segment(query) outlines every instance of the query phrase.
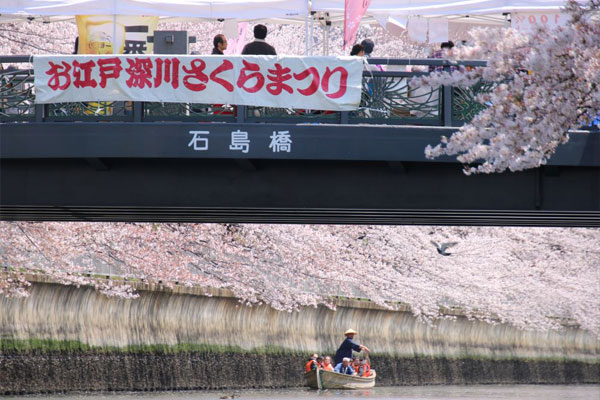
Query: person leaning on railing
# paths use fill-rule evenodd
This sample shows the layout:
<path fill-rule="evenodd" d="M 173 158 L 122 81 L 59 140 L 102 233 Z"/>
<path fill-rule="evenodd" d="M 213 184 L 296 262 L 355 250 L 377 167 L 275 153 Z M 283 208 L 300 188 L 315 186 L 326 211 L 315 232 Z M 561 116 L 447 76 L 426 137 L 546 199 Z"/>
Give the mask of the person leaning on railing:
<path fill-rule="evenodd" d="M 442 59 L 448 59 L 451 54 L 455 44 L 451 41 L 441 43 L 440 50 L 434 51 L 431 58 Z M 429 68 L 429 72 L 445 71 L 443 66 L 434 66 L 432 65 Z M 450 72 L 457 70 L 459 68 L 456 66 L 451 66 L 449 69 Z"/>
<path fill-rule="evenodd" d="M 363 47 L 364 51 L 364 55 L 367 60 L 370 58 L 375 46 L 373 40 L 369 39 L 365 39 L 360 43 Z M 382 65 L 378 65 L 367 63 L 365 69 L 372 71 L 384 71 L 384 69 Z"/>
<path fill-rule="evenodd" d="M 17 106 L 16 108 L 13 100 L 12 102 L 8 99 L 14 94 L 13 90 L 18 92 L 18 88 L 15 85 L 15 75 L 18 69 L 13 65 L 9 65 L 5 68 L 0 62 L 0 91 L 5 93 L 0 99 L 0 114 L 11 115 L 19 114 L 19 110 Z"/>

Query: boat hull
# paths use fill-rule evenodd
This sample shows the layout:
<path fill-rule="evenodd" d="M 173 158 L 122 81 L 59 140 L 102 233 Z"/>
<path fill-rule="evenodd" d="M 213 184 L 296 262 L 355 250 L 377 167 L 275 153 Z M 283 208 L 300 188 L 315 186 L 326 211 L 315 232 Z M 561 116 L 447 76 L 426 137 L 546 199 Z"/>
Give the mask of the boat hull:
<path fill-rule="evenodd" d="M 348 375 L 322 370 L 313 370 L 305 374 L 306 385 L 314 389 L 358 389 L 371 388 L 375 386 L 375 382 L 376 374 L 375 370 L 371 370 L 372 374 L 368 377 L 361 377 Z"/>

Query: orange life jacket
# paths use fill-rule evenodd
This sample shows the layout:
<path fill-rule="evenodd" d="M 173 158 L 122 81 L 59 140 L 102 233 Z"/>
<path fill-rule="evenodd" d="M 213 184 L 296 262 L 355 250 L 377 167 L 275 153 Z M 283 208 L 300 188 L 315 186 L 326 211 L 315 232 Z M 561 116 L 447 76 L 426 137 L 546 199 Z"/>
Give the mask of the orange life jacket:
<path fill-rule="evenodd" d="M 352 365 L 352 367 L 354 370 L 357 375 L 359 372 L 360 365 L 356 366 Z"/>
<path fill-rule="evenodd" d="M 306 364 L 305 369 L 306 367 L 306 372 L 310 372 L 312 369 L 312 365 L 313 363 L 317 365 L 317 369 L 318 367 L 318 365 L 316 361 L 314 360 L 309 360 Z"/>
<path fill-rule="evenodd" d="M 367 377 L 371 375 L 370 366 L 368 364 L 364 364 L 363 367 L 363 377 Z"/>
<path fill-rule="evenodd" d="M 327 364 L 323 363 L 322 368 L 327 371 L 334 371 L 334 369 L 331 363 L 329 364 Z"/>

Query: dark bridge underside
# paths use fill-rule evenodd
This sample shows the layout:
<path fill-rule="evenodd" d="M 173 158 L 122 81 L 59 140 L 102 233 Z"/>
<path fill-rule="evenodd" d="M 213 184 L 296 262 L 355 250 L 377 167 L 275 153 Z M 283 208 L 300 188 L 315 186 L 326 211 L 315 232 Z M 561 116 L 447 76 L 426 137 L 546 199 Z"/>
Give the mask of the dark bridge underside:
<path fill-rule="evenodd" d="M 423 150 L 428 143 L 436 143 L 441 135 L 450 135 L 457 128 L 439 127 L 323 124 L 145 123 L 0 123 L 0 220 L 146 221 L 272 223 L 490 225 L 572 226 L 600 226 L 600 135 L 588 133 L 573 133 L 570 142 L 558 150 L 547 167 L 516 173 L 465 176 L 456 160 L 443 157 L 438 163 L 424 158 Z M 289 131 L 292 142 L 291 152 L 273 152 L 268 144 L 273 131 Z M 230 149 L 231 131 L 248 131 L 251 143 L 248 153 Z M 190 146 L 190 133 L 200 129 L 207 132 L 207 148 L 200 150 Z"/>
<path fill-rule="evenodd" d="M 6 220 L 51 221 L 125 221 L 350 224 L 496 225 L 507 226 L 563 226 L 600 227 L 600 168 L 556 166 L 522 172 L 465 177 L 459 164 L 422 162 L 266 160 L 167 159 L 110 159 L 2 159 L 1 164 L 0 219 Z"/>

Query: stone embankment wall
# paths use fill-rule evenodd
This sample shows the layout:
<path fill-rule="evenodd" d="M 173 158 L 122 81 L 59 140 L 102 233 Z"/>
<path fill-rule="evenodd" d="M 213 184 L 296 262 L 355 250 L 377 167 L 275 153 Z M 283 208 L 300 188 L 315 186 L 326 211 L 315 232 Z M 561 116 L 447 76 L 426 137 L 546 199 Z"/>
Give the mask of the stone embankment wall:
<path fill-rule="evenodd" d="M 5 352 L 0 355 L 0 394 L 18 394 L 81 391 L 139 391 L 297 387 L 303 385 L 301 366 L 306 360 L 305 356 L 294 354 L 257 354 L 194 352 L 134 352 L 53 351 L 37 352 Z M 513 384 L 518 383 L 563 384 L 599 383 L 600 364 L 577 361 L 490 360 L 405 357 L 373 356 L 372 363 L 378 369 L 377 385 L 484 384 Z"/>
<path fill-rule="evenodd" d="M 155 390 L 302 386 L 302 368 L 308 353 L 333 354 L 343 338 L 343 331 L 350 327 L 359 330 L 358 340 L 373 349 L 371 361 L 378 374 L 378 385 L 500 383 L 600 383 L 600 340 L 590 333 L 573 328 L 547 332 L 522 331 L 506 325 L 490 325 L 460 317 L 440 321 L 434 326 L 424 324 L 405 311 L 392 312 L 363 301 L 339 300 L 336 312 L 323 307 L 303 309 L 299 312 L 279 312 L 266 306 L 250 307 L 242 305 L 227 291 L 204 291 L 176 286 L 172 289 L 136 284 L 141 296 L 135 300 L 108 298 L 89 288 L 64 286 L 37 278 L 27 299 L 0 298 L 0 393 L 28 393 L 100 390 Z"/>

